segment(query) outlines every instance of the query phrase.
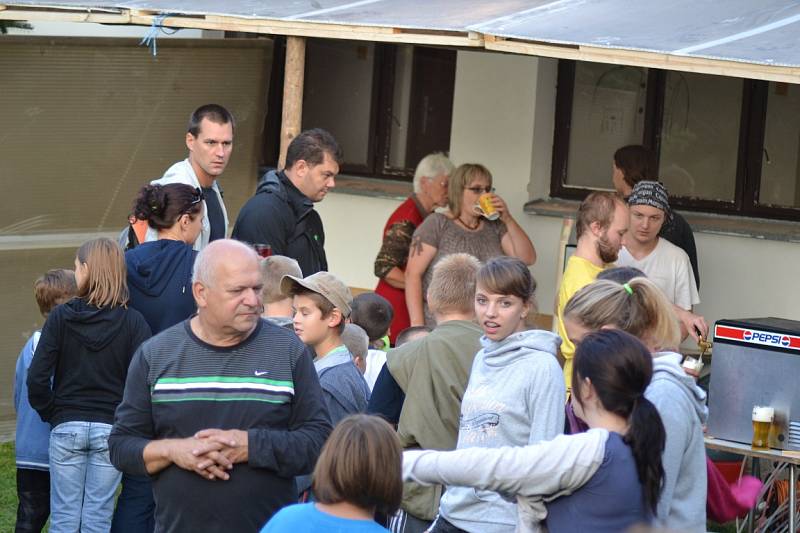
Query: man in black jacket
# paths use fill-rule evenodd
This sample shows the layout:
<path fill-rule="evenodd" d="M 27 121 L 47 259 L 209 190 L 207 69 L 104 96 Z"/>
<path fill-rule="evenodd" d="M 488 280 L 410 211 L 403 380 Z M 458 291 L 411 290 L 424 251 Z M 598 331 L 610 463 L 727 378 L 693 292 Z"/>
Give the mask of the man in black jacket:
<path fill-rule="evenodd" d="M 313 209 L 313 203 L 322 201 L 329 190 L 335 186 L 335 177 L 338 173 L 342 155 L 339 145 L 330 133 L 321 129 L 311 129 L 301 133 L 288 145 L 285 169 L 278 171 L 270 171 L 264 177 L 255 194 L 243 207 L 239 213 L 232 235 L 234 239 L 255 244 L 269 244 L 273 253 L 297 259 L 304 277 L 328 269 L 324 246 L 324 231 L 320 215 Z"/>
<path fill-rule="evenodd" d="M 310 473 L 331 428 L 310 350 L 291 332 L 260 318 L 262 284 L 257 254 L 246 245 L 232 240 L 217 240 L 208 245 L 198 256 L 194 268 L 192 290 L 198 306 L 198 314 L 160 333 L 139 348 L 130 366 L 124 394 L 108 441 L 111 460 L 115 468 L 130 474 L 153 476 L 153 492 L 156 504 L 155 533 L 177 533 L 187 531 L 257 531 L 278 509 L 296 501 L 294 476 Z"/>

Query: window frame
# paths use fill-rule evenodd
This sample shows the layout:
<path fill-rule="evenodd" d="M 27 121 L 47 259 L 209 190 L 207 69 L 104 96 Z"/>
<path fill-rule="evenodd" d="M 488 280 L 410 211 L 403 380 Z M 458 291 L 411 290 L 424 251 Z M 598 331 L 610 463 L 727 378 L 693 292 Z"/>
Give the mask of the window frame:
<path fill-rule="evenodd" d="M 759 204 L 758 200 L 760 189 L 763 152 L 766 127 L 769 81 L 742 79 L 742 100 L 740 114 L 736 172 L 733 201 L 702 199 L 680 196 L 670 196 L 671 206 L 685 210 L 715 213 L 737 216 L 790 220 L 800 220 L 800 208 Z M 582 200 L 594 189 L 565 185 L 567 176 L 571 123 L 577 61 L 561 59 L 558 64 L 550 193 L 551 197 Z M 642 144 L 656 152 L 656 157 L 660 160 L 661 134 L 664 112 L 664 98 L 668 71 L 648 68 Z M 609 154 L 609 191 L 612 187 L 610 172 L 611 154 Z"/>

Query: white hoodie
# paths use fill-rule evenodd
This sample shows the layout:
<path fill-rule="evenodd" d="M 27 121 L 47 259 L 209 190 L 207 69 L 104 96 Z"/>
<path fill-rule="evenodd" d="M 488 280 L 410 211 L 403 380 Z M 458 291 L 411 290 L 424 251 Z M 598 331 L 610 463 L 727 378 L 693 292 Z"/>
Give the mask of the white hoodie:
<path fill-rule="evenodd" d="M 687 375 L 681 367 L 681 355 L 673 352 L 653 353 L 653 376 L 644 396 L 654 404 L 660 415 L 666 432 L 665 450 L 662 456 L 662 462 L 665 474 L 663 491 L 659 500 L 655 525 L 677 531 L 694 532 L 706 532 L 707 467 L 702 427 L 706 420 L 708 411 L 705 402 L 706 394 L 696 384 L 693 378 Z"/>
<path fill-rule="evenodd" d="M 498 342 L 481 337 L 482 348 L 475 357 L 462 403 L 457 449 L 474 448 L 498 448 L 504 446 L 522 446 L 552 439 L 563 432 L 565 387 L 562 372 L 555 355 L 560 342 L 559 336 L 544 330 L 529 330 L 513 334 Z M 514 530 L 517 520 L 517 507 L 494 492 L 455 486 L 448 487 L 440 502 L 440 515 L 454 525 L 469 532 L 492 533 L 506 533 Z"/>
<path fill-rule="evenodd" d="M 550 441 L 523 447 L 471 448 L 447 452 L 406 450 L 403 455 L 403 479 L 424 484 L 442 484 L 469 487 L 486 491 L 497 491 L 517 501 L 518 512 L 516 528 L 517 533 L 530 533 L 543 531 L 541 523 L 546 517 L 545 502 L 570 494 L 589 481 L 601 465 L 605 455 L 605 445 L 609 435 L 608 430 L 598 428 L 574 435 L 561 435 Z"/>

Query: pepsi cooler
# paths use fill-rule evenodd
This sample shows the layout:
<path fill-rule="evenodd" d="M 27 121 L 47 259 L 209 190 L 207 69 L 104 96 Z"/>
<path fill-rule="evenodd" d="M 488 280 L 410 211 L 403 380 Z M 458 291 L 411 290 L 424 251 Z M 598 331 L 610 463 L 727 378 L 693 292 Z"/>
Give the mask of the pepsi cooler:
<path fill-rule="evenodd" d="M 800 376 L 800 322 L 778 318 L 764 318 L 719 320 L 715 325 L 714 332 L 709 398 L 708 434 L 716 438 L 750 444 L 752 437 L 752 408 L 757 405 L 773 407 L 775 412 L 773 425 L 770 434 L 770 446 L 779 449 L 800 450 L 800 394 L 797 389 Z"/>

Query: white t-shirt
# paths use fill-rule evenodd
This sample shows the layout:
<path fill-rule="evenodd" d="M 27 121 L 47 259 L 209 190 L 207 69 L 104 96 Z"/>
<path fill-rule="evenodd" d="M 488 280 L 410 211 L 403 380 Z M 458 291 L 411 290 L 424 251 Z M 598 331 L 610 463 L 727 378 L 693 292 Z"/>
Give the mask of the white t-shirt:
<path fill-rule="evenodd" d="M 685 251 L 663 238 L 659 238 L 656 246 L 652 252 L 641 260 L 635 259 L 624 246 L 620 251 L 616 266 L 624 266 L 635 267 L 643 271 L 664 293 L 672 303 L 685 310 L 691 310 L 692 306 L 698 304 L 700 300 L 690 261 Z"/>
<path fill-rule="evenodd" d="M 378 376 L 383 367 L 386 362 L 386 351 L 375 349 L 369 349 L 366 360 L 366 370 L 364 374 L 364 378 L 369 386 L 370 391 L 372 391 L 376 382 Z"/>

